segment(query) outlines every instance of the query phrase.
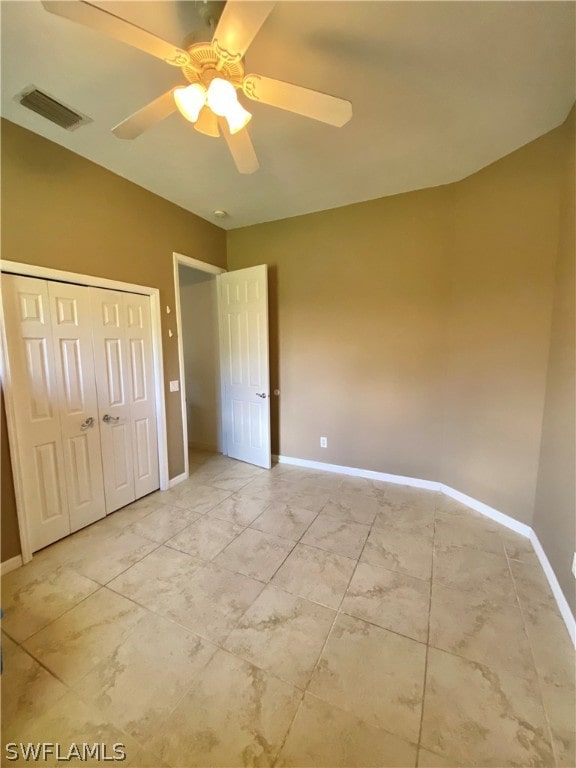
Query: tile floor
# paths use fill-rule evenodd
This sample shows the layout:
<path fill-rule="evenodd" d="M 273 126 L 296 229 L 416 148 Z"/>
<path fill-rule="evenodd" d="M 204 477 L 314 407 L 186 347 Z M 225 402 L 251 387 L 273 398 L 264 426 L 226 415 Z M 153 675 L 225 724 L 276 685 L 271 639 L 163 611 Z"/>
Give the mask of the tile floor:
<path fill-rule="evenodd" d="M 236 768 L 242 766 L 308 768 L 486 766 L 574 766 L 574 652 L 537 559 L 526 540 L 436 493 L 280 465 L 267 472 L 214 454 L 191 453 L 191 479 L 167 492 L 155 493 L 35 555 L 33 562 L 3 578 L 3 649 L 2 704 L 3 742 L 125 743 L 131 768 Z"/>

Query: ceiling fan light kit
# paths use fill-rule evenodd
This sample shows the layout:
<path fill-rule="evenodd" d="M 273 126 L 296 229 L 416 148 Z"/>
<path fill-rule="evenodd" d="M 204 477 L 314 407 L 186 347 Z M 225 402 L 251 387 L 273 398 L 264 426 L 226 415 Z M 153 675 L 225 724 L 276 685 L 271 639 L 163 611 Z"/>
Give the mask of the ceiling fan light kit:
<path fill-rule="evenodd" d="M 271 78 L 252 74 L 244 76 L 243 59 L 247 49 L 276 4 L 265 0 L 254 2 L 227 1 L 211 42 L 199 43 L 184 50 L 167 42 L 98 6 L 83 0 L 43 0 L 44 7 L 50 12 L 84 25 L 150 54 L 180 69 L 189 85 L 175 87 L 161 95 L 113 128 L 113 132 L 118 138 L 133 139 L 177 110 L 198 132 L 211 137 L 224 136 L 239 173 L 252 173 L 260 167 L 246 127 L 253 115 L 238 101 L 237 91 L 241 90 L 247 98 L 335 126 L 340 128 L 352 118 L 352 106 L 349 101 Z"/>

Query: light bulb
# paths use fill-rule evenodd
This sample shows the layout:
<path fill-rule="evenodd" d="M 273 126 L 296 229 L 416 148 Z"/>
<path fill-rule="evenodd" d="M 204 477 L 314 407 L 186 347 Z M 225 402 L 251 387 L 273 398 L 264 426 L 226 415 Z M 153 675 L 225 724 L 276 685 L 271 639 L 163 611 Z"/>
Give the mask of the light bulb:
<path fill-rule="evenodd" d="M 186 87 L 182 87 L 174 89 L 174 99 L 177 107 L 183 116 L 191 122 L 195 122 L 198 118 L 200 111 L 206 102 L 206 91 L 203 85 L 199 83 L 195 83 Z"/>
<path fill-rule="evenodd" d="M 237 101 L 228 111 L 225 116 L 229 126 L 230 133 L 234 134 L 243 129 L 251 119 L 252 115 Z"/>
<path fill-rule="evenodd" d="M 207 103 L 210 108 L 217 116 L 224 117 L 231 108 L 234 103 L 237 103 L 237 97 L 235 88 L 230 82 L 220 78 L 214 78 L 209 86 L 207 94 Z"/>
<path fill-rule="evenodd" d="M 226 118 L 228 123 L 231 134 L 237 133 L 248 123 L 252 116 L 239 102 L 237 97 L 236 90 L 230 82 L 220 78 L 214 78 L 210 84 L 207 94 L 207 103 L 210 108 L 216 115 Z"/>

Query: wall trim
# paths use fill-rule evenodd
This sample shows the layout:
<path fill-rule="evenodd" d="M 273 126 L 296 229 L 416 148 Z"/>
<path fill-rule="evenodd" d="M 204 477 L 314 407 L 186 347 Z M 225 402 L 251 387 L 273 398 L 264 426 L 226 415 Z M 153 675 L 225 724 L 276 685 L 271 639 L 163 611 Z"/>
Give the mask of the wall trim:
<path fill-rule="evenodd" d="M 548 581 L 561 614 L 575 647 L 576 647 L 576 619 L 572 614 L 570 607 L 568 603 L 552 567 L 535 531 L 531 529 L 529 538 Z"/>
<path fill-rule="evenodd" d="M 439 489 L 442 493 L 479 512 L 489 518 L 527 538 L 529 538 L 532 531 L 531 527 L 493 508 L 488 505 L 450 487 L 443 484 L 439 483 Z"/>
<path fill-rule="evenodd" d="M 320 462 L 280 455 L 276 455 L 272 457 L 281 464 L 285 464 L 347 475 L 431 490 L 437 490 L 502 525 L 529 539 L 533 547 L 550 586 L 554 597 L 573 643 L 576 647 L 576 621 L 552 567 L 536 534 L 531 527 L 493 508 L 488 505 L 442 483 L 427 480 Z"/>
<path fill-rule="evenodd" d="M 175 476 L 175 477 L 170 479 L 168 483 L 168 488 L 170 489 L 186 480 L 189 476 L 188 472 L 184 472 L 179 475 Z"/>
<path fill-rule="evenodd" d="M 22 566 L 23 564 L 22 557 L 20 554 L 1 563 L 0 568 L 0 575 L 4 576 L 8 573 Z"/>

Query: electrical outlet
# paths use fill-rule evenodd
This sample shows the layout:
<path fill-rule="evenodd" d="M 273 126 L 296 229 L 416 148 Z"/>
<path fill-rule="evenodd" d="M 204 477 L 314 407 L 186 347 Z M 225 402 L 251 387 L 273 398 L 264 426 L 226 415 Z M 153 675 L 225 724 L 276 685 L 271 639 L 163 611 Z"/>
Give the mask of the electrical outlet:
<path fill-rule="evenodd" d="M 320 447 L 323 448 L 327 448 L 327 437 L 320 437 Z"/>
<path fill-rule="evenodd" d="M 576 553 L 574 553 L 573 561 L 572 566 L 572 572 L 575 577 L 576 577 Z"/>
<path fill-rule="evenodd" d="M 170 392 L 178 392 L 179 390 L 179 381 L 177 380 L 171 380 L 170 383 Z"/>

